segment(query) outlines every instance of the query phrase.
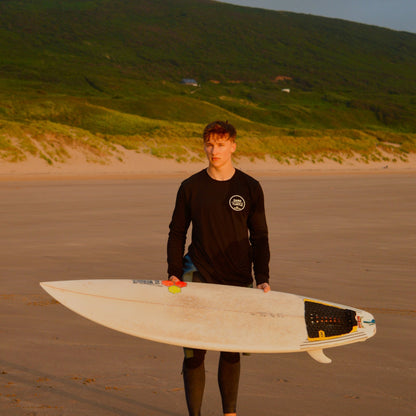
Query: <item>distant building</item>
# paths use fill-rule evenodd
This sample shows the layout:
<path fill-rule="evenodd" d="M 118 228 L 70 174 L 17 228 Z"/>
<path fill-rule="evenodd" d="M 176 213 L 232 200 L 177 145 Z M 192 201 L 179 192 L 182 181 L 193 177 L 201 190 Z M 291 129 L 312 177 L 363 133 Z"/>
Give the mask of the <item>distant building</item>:
<path fill-rule="evenodd" d="M 293 80 L 292 79 L 292 77 L 280 75 L 275 77 L 274 82 L 289 81 Z"/>
<path fill-rule="evenodd" d="M 182 78 L 181 84 L 187 85 L 194 86 L 198 87 L 199 85 L 195 79 L 189 78 L 184 78 L 183 80 Z"/>

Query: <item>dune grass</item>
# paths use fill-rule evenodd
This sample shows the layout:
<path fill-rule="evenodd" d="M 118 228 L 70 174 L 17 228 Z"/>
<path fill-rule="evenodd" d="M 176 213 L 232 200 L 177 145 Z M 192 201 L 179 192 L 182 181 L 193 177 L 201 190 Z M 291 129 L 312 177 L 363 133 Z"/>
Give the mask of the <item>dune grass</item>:
<path fill-rule="evenodd" d="M 29 154 L 43 158 L 50 164 L 66 161 L 69 157 L 68 149 L 76 149 L 88 155 L 89 160 L 104 161 L 109 157 L 117 157 L 117 146 L 134 151 L 148 153 L 161 158 L 170 158 L 181 161 L 203 160 L 201 133 L 205 124 L 152 119 L 88 104 L 83 104 L 75 110 L 68 105 L 35 105 L 36 111 L 30 112 L 30 117 L 16 121 L 0 119 L 0 157 L 9 161 L 21 161 Z M 340 163 L 347 158 L 356 157 L 363 161 L 386 159 L 387 155 L 391 155 L 390 160 L 397 159 L 406 160 L 406 155 L 411 152 L 416 152 L 416 134 L 383 131 L 344 129 L 289 129 L 263 125 L 236 117 L 229 119 L 238 129 L 238 156 L 253 159 L 264 159 L 267 155 L 283 163 L 298 163 L 308 160 L 319 162 L 329 158 Z"/>

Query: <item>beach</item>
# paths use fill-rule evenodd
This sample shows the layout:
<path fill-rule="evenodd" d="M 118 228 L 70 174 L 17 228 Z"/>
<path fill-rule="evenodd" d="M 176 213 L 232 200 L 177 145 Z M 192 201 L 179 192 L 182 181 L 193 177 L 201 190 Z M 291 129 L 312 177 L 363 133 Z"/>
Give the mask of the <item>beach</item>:
<path fill-rule="evenodd" d="M 122 178 L 185 177 L 206 167 L 205 159 L 192 162 L 178 162 L 174 159 L 154 157 L 148 154 L 126 149 L 115 144 L 113 153 L 98 158 L 90 153 L 72 148 L 64 148 L 68 158 L 64 161 L 56 161 L 48 164 L 44 159 L 27 154 L 24 161 L 15 163 L 0 159 L 0 181 L 44 179 L 101 178 Z M 416 173 L 416 154 L 412 153 L 405 155 L 407 159 L 403 160 L 396 155 L 381 153 L 385 160 L 364 162 L 362 156 L 358 155 L 343 158 L 342 163 L 327 158 L 320 162 L 314 162 L 307 160 L 301 163 L 295 160 L 289 160 L 290 163 L 279 163 L 276 159 L 269 157 L 262 159 L 251 159 L 243 157 L 238 157 L 238 150 L 234 162 L 236 167 L 254 175 L 268 176 L 273 175 L 300 175 L 358 173 Z"/>
<path fill-rule="evenodd" d="M 123 163 L 87 164 L 81 159 L 51 167 L 43 161 L 33 160 L 20 164 L 0 162 L 0 340 L 0 415 L 88 416 L 186 415 L 186 407 L 181 375 L 182 348 L 135 338 L 100 326 L 79 316 L 57 303 L 39 287 L 40 281 L 105 278 L 166 279 L 166 243 L 168 228 L 178 186 L 191 172 L 202 169 L 205 163 L 184 164 L 143 155 L 125 157 Z M 256 354 L 242 357 L 238 416 L 308 415 L 313 416 L 415 415 L 416 411 L 415 387 L 416 329 L 415 284 L 416 258 L 416 163 L 412 156 L 409 162 L 360 164 L 351 162 L 284 166 L 267 161 L 252 163 L 241 159 L 236 165 L 260 180 L 265 194 L 271 253 L 271 289 L 353 306 L 373 312 L 377 322 L 377 334 L 368 341 L 325 351 L 334 363 L 326 365 L 315 362 L 306 353 L 286 354 Z M 203 411 L 204 416 L 221 414 L 220 397 L 216 380 L 218 353 L 208 352 L 206 364 L 207 377 Z"/>

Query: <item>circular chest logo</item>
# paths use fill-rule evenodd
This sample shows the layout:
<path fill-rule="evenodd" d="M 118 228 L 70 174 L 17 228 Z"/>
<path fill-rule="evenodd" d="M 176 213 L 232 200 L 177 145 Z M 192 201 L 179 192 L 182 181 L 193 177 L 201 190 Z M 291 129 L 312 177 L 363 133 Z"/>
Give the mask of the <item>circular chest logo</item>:
<path fill-rule="evenodd" d="M 231 208 L 235 211 L 242 211 L 245 207 L 246 204 L 244 198 L 238 195 L 233 195 L 229 200 L 229 204 Z"/>

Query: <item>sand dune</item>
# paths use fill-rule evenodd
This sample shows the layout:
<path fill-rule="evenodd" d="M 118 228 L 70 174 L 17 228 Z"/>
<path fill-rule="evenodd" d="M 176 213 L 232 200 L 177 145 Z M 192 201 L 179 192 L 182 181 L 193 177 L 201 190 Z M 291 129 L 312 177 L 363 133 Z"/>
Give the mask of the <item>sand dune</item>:
<path fill-rule="evenodd" d="M 207 166 L 205 161 L 197 162 L 177 162 L 172 159 L 163 159 L 129 150 L 119 147 L 117 155 L 110 156 L 100 162 L 88 161 L 87 155 L 73 150 L 69 152 L 71 156 L 65 163 L 56 162 L 50 166 L 45 160 L 28 155 L 27 161 L 13 163 L 0 160 L 0 179 L 6 180 L 20 178 L 74 177 L 109 176 L 151 177 L 156 175 L 169 176 L 175 175 L 180 176 L 192 173 Z M 393 172 L 416 172 L 416 154 L 410 154 L 407 161 L 380 161 L 368 163 L 360 162 L 354 158 L 346 159 L 342 164 L 328 159 L 320 163 L 305 162 L 301 163 L 282 164 L 271 158 L 260 160 L 251 161 L 246 158 L 235 158 L 236 166 L 250 173 L 265 175 L 263 174 L 293 175 L 319 173 L 352 173 L 360 172 L 364 173 Z"/>

